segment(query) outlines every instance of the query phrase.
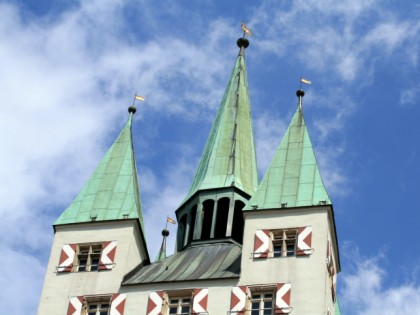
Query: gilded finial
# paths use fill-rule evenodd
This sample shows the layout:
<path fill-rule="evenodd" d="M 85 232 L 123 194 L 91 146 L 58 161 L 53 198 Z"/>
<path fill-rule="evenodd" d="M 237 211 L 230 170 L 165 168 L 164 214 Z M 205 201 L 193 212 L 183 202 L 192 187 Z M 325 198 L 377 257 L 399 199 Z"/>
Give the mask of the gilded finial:
<path fill-rule="evenodd" d="M 252 31 L 248 28 L 244 22 L 242 22 L 241 25 L 241 27 L 243 31 L 243 37 L 247 36 L 245 35 L 252 36 Z"/>

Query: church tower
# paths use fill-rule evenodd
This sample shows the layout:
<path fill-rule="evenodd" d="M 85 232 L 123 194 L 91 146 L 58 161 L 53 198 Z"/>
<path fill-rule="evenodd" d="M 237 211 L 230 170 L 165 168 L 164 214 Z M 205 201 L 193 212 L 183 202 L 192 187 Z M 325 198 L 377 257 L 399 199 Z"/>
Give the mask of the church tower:
<path fill-rule="evenodd" d="M 80 193 L 54 224 L 55 236 L 38 314 L 97 315 L 148 315 L 195 314 L 266 315 L 270 314 L 339 315 L 336 291 L 336 281 L 340 266 L 333 207 L 322 180 L 303 115 L 302 105 L 304 90 L 297 90 L 297 109 L 265 175 L 259 185 L 244 52 L 250 43 L 245 37 L 237 41 L 239 53 L 189 191 L 175 212 L 178 223 L 175 254 L 166 256 L 166 239 L 169 234 L 167 229 L 162 231 L 163 241 L 156 262 L 151 262 L 147 252 L 131 132 L 131 122 L 135 109 L 131 107 L 129 119 L 119 136 Z"/>
<path fill-rule="evenodd" d="M 244 209 L 245 225 L 245 236 L 242 254 L 240 287 L 253 306 L 253 301 L 265 305 L 266 296 L 274 297 L 277 313 L 310 314 L 334 314 L 338 305 L 336 299 L 336 275 L 340 269 L 333 208 L 322 180 L 303 115 L 302 102 L 304 90 L 297 90 L 298 106 L 290 124 L 260 185 Z"/>
<path fill-rule="evenodd" d="M 129 107 L 129 119 L 116 140 L 103 158 L 94 172 L 70 206 L 64 211 L 54 224 L 55 234 L 38 311 L 38 315 L 51 314 L 99 314 L 102 309 L 113 310 L 110 314 L 117 315 L 117 310 L 123 308 L 125 303 L 125 295 L 118 293 L 124 275 L 138 265 L 146 265 L 150 263 L 144 232 L 143 219 L 138 187 L 137 174 L 132 137 L 132 119 L 136 107 Z"/>

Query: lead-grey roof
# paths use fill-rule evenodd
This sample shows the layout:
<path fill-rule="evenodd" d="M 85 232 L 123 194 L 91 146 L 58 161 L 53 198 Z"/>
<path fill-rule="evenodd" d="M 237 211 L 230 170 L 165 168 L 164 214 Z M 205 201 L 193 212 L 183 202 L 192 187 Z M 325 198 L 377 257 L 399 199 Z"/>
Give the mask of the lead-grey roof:
<path fill-rule="evenodd" d="M 122 284 L 127 285 L 151 283 L 180 281 L 203 280 L 229 278 L 238 278 L 240 273 L 241 246 L 234 243 L 222 243 L 210 244 L 205 244 L 192 246 L 185 250 L 168 257 L 164 260 L 142 267 L 132 275 L 128 276 Z"/>

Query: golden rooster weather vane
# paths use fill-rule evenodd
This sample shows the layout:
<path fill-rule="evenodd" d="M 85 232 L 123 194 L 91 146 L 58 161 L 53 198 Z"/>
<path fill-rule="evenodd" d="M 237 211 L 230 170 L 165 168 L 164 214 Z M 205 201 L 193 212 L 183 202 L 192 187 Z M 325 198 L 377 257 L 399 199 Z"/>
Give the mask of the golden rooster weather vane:
<path fill-rule="evenodd" d="M 243 36 L 245 37 L 246 35 L 251 36 L 252 36 L 252 31 L 248 28 L 244 22 L 242 22 L 241 25 L 241 27 L 244 33 Z"/>

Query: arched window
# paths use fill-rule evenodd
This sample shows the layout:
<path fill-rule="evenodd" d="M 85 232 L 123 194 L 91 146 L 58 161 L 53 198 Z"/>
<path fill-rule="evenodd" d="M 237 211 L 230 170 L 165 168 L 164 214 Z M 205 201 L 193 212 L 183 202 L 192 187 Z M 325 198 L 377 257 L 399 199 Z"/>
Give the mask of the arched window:
<path fill-rule="evenodd" d="M 178 236 L 179 234 L 178 245 L 180 246 L 178 246 L 181 250 L 184 246 L 185 236 L 186 228 L 187 216 L 185 213 L 181 218 L 178 223 L 179 225 L 179 231 Z"/>
<path fill-rule="evenodd" d="M 226 237 L 226 233 L 227 225 L 229 210 L 230 199 L 226 197 L 220 199 L 217 204 L 217 214 L 216 219 L 215 234 L 215 238 L 222 238 Z"/>
<path fill-rule="evenodd" d="M 214 206 L 214 200 L 207 200 L 203 202 L 203 213 L 202 211 L 203 219 L 202 224 L 201 239 L 203 240 L 210 239 L 211 229 L 212 225 L 212 221 Z"/>
<path fill-rule="evenodd" d="M 244 225 L 244 223 L 242 210 L 245 204 L 241 201 L 236 200 L 235 204 L 232 231 L 232 238 L 238 242 L 242 244 Z"/>
<path fill-rule="evenodd" d="M 196 205 L 194 206 L 193 206 L 190 212 L 189 230 L 188 243 L 190 243 L 193 239 L 195 229 L 195 225 L 197 209 L 197 205 Z"/>

